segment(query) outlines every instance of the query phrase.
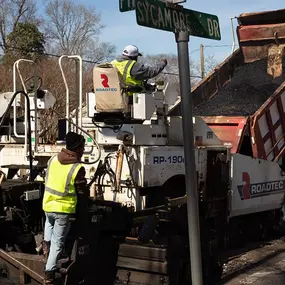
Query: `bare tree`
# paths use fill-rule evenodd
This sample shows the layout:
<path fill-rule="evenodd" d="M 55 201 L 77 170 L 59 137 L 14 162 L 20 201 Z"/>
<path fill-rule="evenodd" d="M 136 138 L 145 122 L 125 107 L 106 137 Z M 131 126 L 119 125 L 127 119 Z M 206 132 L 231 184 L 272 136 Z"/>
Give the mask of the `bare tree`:
<path fill-rule="evenodd" d="M 36 15 L 36 3 L 32 0 L 0 0 L 0 40 L 1 48 L 5 54 L 8 48 L 7 43 L 7 37 L 14 29 L 16 25 L 20 22 L 28 21 L 35 24 L 39 24 L 39 22 L 35 15 Z"/>
<path fill-rule="evenodd" d="M 101 43 L 98 38 L 96 41 L 94 41 L 87 46 L 85 50 L 85 58 L 93 62 L 93 64 L 97 64 L 102 62 L 105 60 L 107 61 L 114 57 L 114 53 L 116 49 L 117 48 L 113 45 L 109 43 Z"/>
<path fill-rule="evenodd" d="M 209 55 L 207 55 L 204 60 L 205 76 L 211 72 L 212 72 L 213 69 L 218 65 L 218 61 L 215 59 L 215 55 L 213 54 Z M 191 69 L 193 73 L 194 74 L 199 76 L 202 77 L 201 70 L 201 64 L 200 60 L 192 60 L 191 63 Z"/>
<path fill-rule="evenodd" d="M 177 55 L 168 54 L 161 54 L 157 55 L 147 55 L 139 59 L 150 65 L 158 63 L 162 58 L 166 58 L 168 60 L 168 64 L 162 73 L 155 78 L 154 80 L 165 80 L 171 82 L 179 83 L 179 75 L 178 60 Z M 201 79 L 201 76 L 200 65 L 199 61 L 191 60 L 190 61 L 190 67 L 191 85 L 193 86 L 197 84 Z M 214 56 L 210 56 L 205 58 L 206 74 L 210 72 L 216 65 L 217 64 L 215 60 L 214 61 Z"/>
<path fill-rule="evenodd" d="M 68 54 L 78 54 L 82 56 L 87 56 L 89 59 L 95 56 L 95 61 L 100 61 L 106 58 L 109 54 L 113 52 L 114 47 L 105 43 L 100 43 L 98 37 L 101 31 L 104 27 L 101 23 L 99 14 L 93 6 L 86 6 L 81 4 L 77 4 L 72 0 L 48 0 L 46 11 L 47 17 L 46 23 L 48 35 L 47 36 L 55 43 L 52 48 L 55 48 L 58 52 Z"/>
<path fill-rule="evenodd" d="M 206 73 L 208 73 L 212 72 L 214 68 L 218 65 L 218 61 L 215 59 L 215 55 L 213 54 L 208 56 L 207 56 L 205 60 L 205 63 Z"/>

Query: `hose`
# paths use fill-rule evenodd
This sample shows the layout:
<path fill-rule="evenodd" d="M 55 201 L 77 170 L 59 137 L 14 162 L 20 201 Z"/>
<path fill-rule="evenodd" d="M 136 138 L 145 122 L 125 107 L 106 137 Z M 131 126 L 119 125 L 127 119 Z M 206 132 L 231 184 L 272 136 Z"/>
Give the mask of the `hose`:
<path fill-rule="evenodd" d="M 98 186 L 100 189 L 104 183 L 104 179 L 106 175 L 108 175 L 111 181 L 113 187 L 115 184 L 115 173 L 112 169 L 108 161 L 111 155 L 113 155 L 113 153 L 109 153 L 104 159 L 104 161 L 103 163 L 101 159 L 93 178 L 92 179 L 88 184 L 87 186 L 90 187 L 98 178 Z M 101 192 L 100 195 L 102 194 Z"/>
<path fill-rule="evenodd" d="M 114 131 L 114 133 L 118 133 L 122 127 L 124 125 L 122 124 L 118 125 L 120 126 L 101 126 L 96 123 L 94 118 L 92 118 L 92 122 L 98 129 L 102 128 L 100 129 L 110 129 Z"/>

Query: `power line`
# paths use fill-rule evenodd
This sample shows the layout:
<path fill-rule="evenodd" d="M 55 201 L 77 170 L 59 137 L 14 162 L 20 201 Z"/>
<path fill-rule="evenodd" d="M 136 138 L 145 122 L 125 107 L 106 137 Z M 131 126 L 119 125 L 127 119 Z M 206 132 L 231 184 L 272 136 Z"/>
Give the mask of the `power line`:
<path fill-rule="evenodd" d="M 169 75 L 174 76 L 179 76 L 179 74 L 177 73 L 165 72 L 161 72 L 161 74 Z M 43 53 L 43 55 L 45 55 L 59 58 L 60 57 L 62 56 L 60 55 L 48 53 Z M 96 64 L 98 63 L 98 61 L 94 62 L 96 61 L 85 60 L 83 59 L 82 61 L 87 63 L 91 63 Z M 25 50 L 15 47 L 9 47 L 7 48 L 11 48 L 15 50 L 23 51 Z M 189 77 L 196 78 L 201 78 L 201 77 L 196 75 L 192 75 Z M 2 45 L 1 43 L 0 46 L 4 47 L 3 43 Z M 3 56 L 3 54 L 0 54 L 0 56 Z M 192 51 L 194 52 L 197 50 Z"/>
<path fill-rule="evenodd" d="M 204 48 L 209 48 L 210 47 L 214 48 L 225 47 L 232 47 L 232 45 L 204 45 L 203 44 Z M 200 50 L 200 48 L 198 48 L 194 50 L 189 53 L 190 54 L 194 53 Z"/>
<path fill-rule="evenodd" d="M 179 76 L 179 74 L 177 73 L 166 72 L 162 72 L 159 74 L 164 74 L 174 76 Z M 201 76 L 195 75 L 190 75 L 190 77 L 195 78 L 203 78 Z"/>
<path fill-rule="evenodd" d="M 204 45 L 204 48 L 212 47 L 213 48 L 226 47 L 230 47 L 233 45 Z M 54 54 L 45 52 L 43 55 L 54 57 L 55 57 L 59 58 L 61 55 Z M 90 60 L 82 59 L 82 62 L 88 63 L 97 64 L 100 62 L 98 61 L 94 61 Z M 20 48 L 9 46 L 5 46 L 10 49 L 22 51 L 27 51 L 25 50 Z M 190 54 L 192 54 L 200 50 L 199 48 L 196 49 L 190 52 Z M 6 47 L 2 44 L 0 44 L 1 47 Z M 179 75 L 177 74 L 169 74 L 172 75 Z M 3 56 L 2 54 L 1 56 Z"/>
<path fill-rule="evenodd" d="M 199 51 L 199 47 L 198 49 L 196 49 L 190 52 L 191 55 L 193 53 Z"/>
<path fill-rule="evenodd" d="M 97 64 L 100 62 L 98 61 L 92 61 L 90 60 L 82 59 L 82 62 L 88 63 Z M 55 57 L 57 57 L 58 58 L 62 56 L 60 55 L 52 54 L 48 53 L 44 53 L 44 55 Z"/>
<path fill-rule="evenodd" d="M 232 47 L 232 45 L 204 45 L 205 48 L 210 47 L 216 48 L 223 47 Z"/>
<path fill-rule="evenodd" d="M 60 55 L 50 53 L 43 53 L 43 55 L 54 57 L 56 57 L 58 58 L 62 56 Z M 96 64 L 100 63 L 98 61 L 94 61 L 83 59 L 82 58 L 82 62 Z M 177 73 L 165 72 L 161 72 L 161 74 L 163 74 L 173 76 L 179 76 L 179 74 Z M 27 51 L 25 50 L 20 48 L 8 46 L 9 49 L 17 50 L 22 51 Z M 231 45 L 227 45 L 213 46 L 208 45 L 203 47 L 218 47 L 229 46 Z M 201 79 L 203 77 L 196 75 L 192 75 L 189 77 L 193 78 L 197 78 Z M 194 53 L 200 50 L 199 48 L 190 52 L 190 54 Z M 0 44 L 1 47 L 4 47 L 4 45 L 2 44 Z M 3 56 L 3 54 L 0 54 L 0 56 Z"/>
<path fill-rule="evenodd" d="M 57 58 L 61 57 L 61 55 L 53 54 L 44 52 L 44 53 L 41 54 L 44 55 L 53 57 L 57 57 Z M 98 61 L 94 61 L 83 59 L 82 58 L 82 62 L 88 63 L 97 64 L 100 62 Z M 24 50 L 26 53 L 26 50 L 20 48 L 8 46 L 5 46 L 9 49 L 11 49 L 21 51 L 23 52 Z M 0 44 L 1 47 L 6 47 L 2 44 Z"/>

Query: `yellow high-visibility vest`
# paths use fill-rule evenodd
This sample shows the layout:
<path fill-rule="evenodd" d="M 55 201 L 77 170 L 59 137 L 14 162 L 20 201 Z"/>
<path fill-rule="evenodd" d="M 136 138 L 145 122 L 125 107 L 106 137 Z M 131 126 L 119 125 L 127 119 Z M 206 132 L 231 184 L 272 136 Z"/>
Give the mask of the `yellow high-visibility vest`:
<path fill-rule="evenodd" d="M 142 88 L 144 87 L 143 81 L 135 79 L 131 76 L 131 72 L 130 74 L 131 69 L 136 62 L 135 60 L 127 60 L 121 61 L 113 60 L 111 63 L 112 65 L 116 67 L 122 77 L 124 84 L 125 82 L 126 87 L 131 87 L 138 86 Z M 127 95 L 131 96 L 132 94 L 133 96 L 133 92 L 127 92 Z"/>
<path fill-rule="evenodd" d="M 47 172 L 45 185 L 45 189 L 42 206 L 44 211 L 47 212 L 63 213 L 72 214 L 76 212 L 77 196 L 75 187 L 74 183 L 76 177 L 79 170 L 82 166 L 81 163 L 68 164 L 64 165 L 59 162 L 57 155 L 51 158 L 48 162 Z"/>

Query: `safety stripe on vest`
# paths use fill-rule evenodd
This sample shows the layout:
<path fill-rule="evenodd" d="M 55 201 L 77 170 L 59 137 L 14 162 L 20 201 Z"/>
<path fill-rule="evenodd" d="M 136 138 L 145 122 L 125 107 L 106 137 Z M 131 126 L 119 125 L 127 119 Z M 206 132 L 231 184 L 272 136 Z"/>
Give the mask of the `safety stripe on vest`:
<path fill-rule="evenodd" d="M 51 159 L 48 161 L 47 166 L 46 177 L 46 181 L 48 181 L 49 171 L 49 167 L 52 161 L 56 156 L 55 154 L 52 158 L 51 156 Z"/>
<path fill-rule="evenodd" d="M 81 164 L 80 163 L 76 163 L 75 165 L 74 163 L 70 170 L 68 174 L 65 186 L 64 192 L 61 192 L 46 186 L 45 185 L 45 190 L 51 194 L 53 194 L 61 197 L 72 196 L 70 197 L 77 196 L 77 194 L 75 193 L 69 193 L 69 190 L 73 174 L 77 166 Z M 49 167 L 51 162 L 53 158 L 52 158 L 48 164 L 48 168 Z M 48 170 L 47 172 L 47 179 L 48 177 Z"/>
<path fill-rule="evenodd" d="M 125 67 L 123 75 L 123 79 L 125 83 L 126 82 L 127 72 L 129 67 L 133 61 L 131 60 L 129 60 Z"/>

